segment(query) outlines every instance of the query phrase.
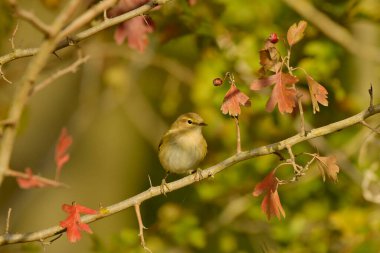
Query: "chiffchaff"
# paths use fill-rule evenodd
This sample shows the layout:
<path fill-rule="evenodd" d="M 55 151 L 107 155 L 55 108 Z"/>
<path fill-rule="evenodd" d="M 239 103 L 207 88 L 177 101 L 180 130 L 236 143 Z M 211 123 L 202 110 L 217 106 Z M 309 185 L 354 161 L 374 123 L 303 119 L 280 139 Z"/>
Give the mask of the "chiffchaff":
<path fill-rule="evenodd" d="M 202 118 L 198 114 L 190 112 L 179 116 L 162 138 L 159 147 L 159 159 L 161 164 L 168 174 L 171 173 L 181 174 L 190 173 L 195 170 L 197 166 L 204 158 L 207 152 L 207 144 L 202 134 L 202 126 L 206 126 Z M 162 183 L 165 184 L 166 176 Z"/>

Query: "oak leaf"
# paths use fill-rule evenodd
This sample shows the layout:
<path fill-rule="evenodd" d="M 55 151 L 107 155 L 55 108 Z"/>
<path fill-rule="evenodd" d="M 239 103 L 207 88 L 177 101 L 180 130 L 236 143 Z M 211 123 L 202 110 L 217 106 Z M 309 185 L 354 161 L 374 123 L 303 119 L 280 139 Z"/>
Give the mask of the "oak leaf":
<path fill-rule="evenodd" d="M 266 176 L 261 182 L 257 184 L 253 192 L 253 196 L 257 197 L 258 196 L 265 192 L 266 193 L 262 201 L 261 206 L 262 211 L 267 215 L 268 220 L 270 220 L 272 216 L 276 216 L 280 220 L 282 215 L 285 219 L 285 212 L 281 204 L 279 196 L 277 191 L 278 187 L 278 179 L 274 176 L 275 170 L 274 170 Z"/>
<path fill-rule="evenodd" d="M 307 75 L 307 81 L 309 88 L 311 98 L 312 102 L 313 110 L 314 115 L 315 113 L 320 111 L 318 102 L 319 103 L 325 106 L 329 106 L 328 105 L 327 95 L 328 93 L 324 86 L 323 86 L 313 79 L 311 76 Z"/>
<path fill-rule="evenodd" d="M 307 22 L 302 20 L 297 23 L 299 24 L 295 23 L 288 29 L 287 36 L 287 40 L 289 45 L 292 46 L 298 42 L 303 38 L 304 34 L 304 32 L 307 26 Z"/>
<path fill-rule="evenodd" d="M 62 210 L 66 212 L 69 216 L 63 221 L 60 222 L 60 226 L 67 229 L 67 234 L 68 240 L 72 243 L 73 243 L 81 239 L 81 234 L 80 232 L 81 230 L 91 234 L 93 232 L 92 231 L 88 224 L 81 222 L 80 215 L 81 214 L 94 214 L 98 213 L 97 211 L 75 203 L 71 204 L 73 205 L 63 204 L 62 206 Z"/>
<path fill-rule="evenodd" d="M 240 105 L 241 106 L 250 106 L 251 104 L 249 97 L 238 89 L 235 84 L 231 84 L 230 88 L 227 92 L 224 98 L 223 103 L 221 107 L 221 110 L 223 114 L 228 114 L 231 116 L 236 117 L 240 115 L 241 111 Z"/>
<path fill-rule="evenodd" d="M 36 188 L 40 188 L 48 186 L 46 183 L 42 182 L 39 178 L 34 175 L 31 168 L 26 168 L 25 171 L 26 175 L 27 173 L 27 178 L 21 177 L 17 177 L 16 180 L 20 188 L 25 189 Z"/>
<path fill-rule="evenodd" d="M 281 113 L 292 113 L 293 109 L 296 105 L 296 91 L 294 87 L 290 87 L 289 85 L 294 84 L 298 82 L 298 77 L 294 76 L 287 73 L 279 72 L 275 74 L 264 78 L 258 79 L 252 82 L 250 86 L 251 90 L 259 90 L 270 85 L 275 84 L 270 98 L 267 103 L 266 110 L 270 112 L 273 111 L 274 107 L 278 104 L 278 108 Z"/>
<path fill-rule="evenodd" d="M 71 136 L 68 133 L 66 127 L 61 130 L 60 136 L 56 145 L 55 149 L 55 153 L 56 173 L 56 179 L 58 180 L 61 173 L 62 168 L 64 164 L 68 162 L 70 158 L 70 155 L 68 154 L 68 150 L 71 145 L 73 141 Z"/>
<path fill-rule="evenodd" d="M 324 157 L 320 156 L 316 156 L 316 157 L 318 164 L 318 168 L 320 169 L 322 176 L 324 182 L 327 174 L 327 177 L 336 182 L 338 180 L 337 175 L 338 174 L 340 169 L 336 162 L 337 161 L 335 156 L 330 156 Z"/>

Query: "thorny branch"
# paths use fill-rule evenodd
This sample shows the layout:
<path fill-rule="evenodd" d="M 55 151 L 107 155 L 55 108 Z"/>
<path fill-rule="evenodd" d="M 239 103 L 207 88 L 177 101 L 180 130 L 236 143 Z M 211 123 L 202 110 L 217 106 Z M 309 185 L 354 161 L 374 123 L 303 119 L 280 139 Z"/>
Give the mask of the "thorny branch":
<path fill-rule="evenodd" d="M 144 237 L 143 230 L 147 228 L 143 225 L 140 209 L 140 204 L 135 204 L 134 206 L 136 215 L 138 222 L 139 228 L 139 232 L 138 236 L 139 236 L 141 241 L 141 245 L 144 249 L 146 251 L 152 253 L 152 252 L 146 245 Z"/>
<path fill-rule="evenodd" d="M 380 113 L 380 105 L 374 105 L 372 111 L 365 110 L 353 116 L 325 126 L 313 129 L 305 136 L 301 136 L 298 134 L 275 143 L 245 151 L 243 151 L 228 158 L 227 159 L 200 172 L 203 176 L 198 180 L 204 180 L 235 164 L 255 157 L 273 154 L 279 151 L 284 150 L 297 144 L 311 139 L 330 134 L 357 124 L 373 115 Z M 112 205 L 105 208 L 104 209 L 108 211 L 93 215 L 86 215 L 81 218 L 81 221 L 85 223 L 90 223 L 114 214 L 136 205 L 136 203 L 142 203 L 147 200 L 162 194 L 160 186 L 154 186 L 134 196 Z M 24 242 L 39 241 L 66 232 L 61 226 L 54 226 L 49 228 L 34 232 L 14 234 L 4 234 L 0 236 L 0 245 L 19 243 Z M 168 185 L 172 191 L 174 191 L 192 184 L 198 181 L 193 175 L 189 175 L 178 180 L 168 183 Z"/>
<path fill-rule="evenodd" d="M 55 51 L 71 46 L 75 45 L 81 41 L 90 37 L 95 34 L 108 28 L 119 24 L 134 17 L 141 15 L 149 11 L 158 5 L 164 5 L 171 0 L 152 0 L 147 3 L 135 9 L 113 18 L 107 18 L 102 22 L 88 29 L 78 33 L 74 35 L 69 34 L 79 28 L 77 23 L 67 27 L 62 34 L 69 37 L 63 38 L 58 44 L 55 49 Z M 25 49 L 17 49 L 10 53 L 0 57 L 0 65 L 3 65 L 9 62 L 20 58 L 29 57 L 35 55 L 39 52 L 41 48 L 29 48 Z M 87 17 L 89 16 L 85 16 L 82 18 L 82 22 L 88 22 Z M 109 2 L 110 0 L 106 1 L 101 1 L 103 6 L 105 2 Z M 104 12 L 103 8 L 100 12 Z M 98 11 L 98 8 L 95 9 Z"/>

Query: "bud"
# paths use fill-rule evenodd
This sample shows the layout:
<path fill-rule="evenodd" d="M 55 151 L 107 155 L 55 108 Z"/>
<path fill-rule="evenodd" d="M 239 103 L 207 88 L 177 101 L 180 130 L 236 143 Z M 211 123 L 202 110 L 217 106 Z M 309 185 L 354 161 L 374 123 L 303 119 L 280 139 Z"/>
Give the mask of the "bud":
<path fill-rule="evenodd" d="M 223 84 L 223 80 L 222 79 L 218 77 L 219 78 L 215 78 L 213 81 L 213 85 L 216 86 L 221 86 Z"/>
<path fill-rule="evenodd" d="M 277 43 L 279 39 L 276 33 L 271 33 L 268 38 L 268 39 L 271 43 L 276 44 Z"/>

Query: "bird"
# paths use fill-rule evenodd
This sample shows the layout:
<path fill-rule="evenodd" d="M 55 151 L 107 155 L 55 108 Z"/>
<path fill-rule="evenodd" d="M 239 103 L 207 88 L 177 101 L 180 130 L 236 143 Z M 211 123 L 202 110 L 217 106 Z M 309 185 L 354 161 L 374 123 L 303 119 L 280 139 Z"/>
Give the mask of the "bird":
<path fill-rule="evenodd" d="M 158 151 L 159 160 L 166 173 L 166 175 L 162 181 L 161 190 L 165 195 L 164 187 L 170 190 L 166 183 L 166 179 L 169 173 L 182 174 L 190 174 L 196 170 L 197 172 L 197 167 L 201 161 L 205 158 L 207 151 L 207 143 L 202 133 L 202 127 L 207 126 L 201 116 L 194 112 L 190 112 L 181 115 L 176 119 L 169 129 L 163 136 L 159 144 Z"/>

